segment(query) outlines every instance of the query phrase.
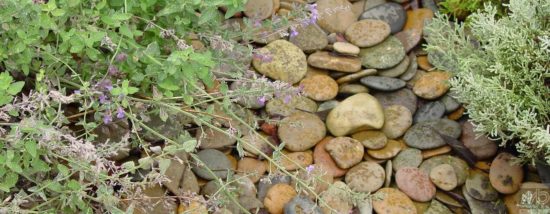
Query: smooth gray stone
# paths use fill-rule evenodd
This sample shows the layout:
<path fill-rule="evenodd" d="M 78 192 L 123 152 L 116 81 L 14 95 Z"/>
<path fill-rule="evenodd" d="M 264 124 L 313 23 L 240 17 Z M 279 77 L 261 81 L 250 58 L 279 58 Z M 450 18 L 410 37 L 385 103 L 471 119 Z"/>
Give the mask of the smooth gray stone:
<path fill-rule="evenodd" d="M 447 144 L 446 143 L 443 138 L 429 125 L 420 123 L 421 124 L 416 124 L 409 128 L 405 134 L 403 138 L 406 144 L 411 147 L 419 149 L 432 149 L 440 147 Z"/>
<path fill-rule="evenodd" d="M 445 112 L 448 113 L 452 112 L 459 108 L 460 107 L 460 103 L 455 99 L 452 97 L 448 95 L 445 95 L 439 100 L 444 104 L 445 108 Z"/>
<path fill-rule="evenodd" d="M 460 124 L 457 122 L 446 118 L 443 118 L 439 119 L 429 120 L 421 122 L 423 124 L 429 125 L 439 133 L 453 138 L 456 139 L 460 137 L 462 132 L 462 128 Z"/>
<path fill-rule="evenodd" d="M 499 199 L 495 201 L 481 201 L 476 199 L 472 197 L 467 193 L 466 188 L 464 185 L 462 189 L 463 190 L 463 194 L 468 203 L 469 206 L 472 214 L 503 214 L 507 213 L 507 210 L 505 205 L 503 201 Z"/>
<path fill-rule="evenodd" d="M 370 88 L 382 91 L 394 91 L 402 88 L 406 86 L 406 82 L 400 79 L 388 77 L 374 76 L 368 76 L 360 79 L 360 82 L 366 86 Z"/>
<path fill-rule="evenodd" d="M 228 158 L 221 152 L 217 150 L 213 149 L 206 149 L 197 153 L 198 159 L 204 163 L 204 165 L 193 165 L 193 172 L 198 176 L 204 179 L 211 180 L 218 178 L 224 179 L 227 177 L 228 171 L 231 167 L 231 164 Z M 215 175 L 210 174 L 210 172 L 206 168 L 208 167 Z"/>
<path fill-rule="evenodd" d="M 361 20 L 366 19 L 375 19 L 384 21 L 390 25 L 391 33 L 396 33 L 402 30 L 404 26 L 407 19 L 406 13 L 403 7 L 399 4 L 392 2 L 388 2 L 390 3 L 385 3 L 374 7 L 369 9 L 362 13 L 359 19 Z"/>
<path fill-rule="evenodd" d="M 445 113 L 445 107 L 442 102 L 436 101 L 432 101 L 434 102 L 429 102 L 419 108 L 417 112 L 415 114 L 413 119 L 414 123 L 417 123 L 430 120 L 437 119 L 441 118 Z"/>
<path fill-rule="evenodd" d="M 412 79 L 416 74 L 418 67 L 416 55 L 416 54 L 412 52 L 408 55 L 410 63 L 408 67 L 407 68 L 407 69 L 399 78 L 405 81 L 408 81 Z"/>
<path fill-rule="evenodd" d="M 414 93 L 409 89 L 405 88 L 399 90 L 391 92 L 377 92 L 373 93 L 373 95 L 380 103 L 383 107 L 387 107 L 393 105 L 400 105 L 404 106 L 410 110 L 412 115 L 416 112 L 417 108 L 417 99 L 418 99 Z"/>

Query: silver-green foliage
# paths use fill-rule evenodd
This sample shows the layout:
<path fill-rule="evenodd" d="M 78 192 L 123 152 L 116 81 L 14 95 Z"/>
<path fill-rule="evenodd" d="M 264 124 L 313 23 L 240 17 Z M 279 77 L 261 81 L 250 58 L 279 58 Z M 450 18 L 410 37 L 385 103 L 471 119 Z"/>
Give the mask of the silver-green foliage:
<path fill-rule="evenodd" d="M 499 19 L 495 18 L 496 8 L 489 5 L 483 10 L 471 15 L 471 22 L 466 26 L 462 24 L 450 23 L 447 16 L 439 15 L 425 28 L 426 39 L 428 43 L 427 48 L 431 61 L 437 68 L 454 72 L 455 77 L 450 82 L 457 98 L 462 102 L 467 104 L 468 114 L 477 126 L 477 130 L 501 139 L 503 143 L 519 140 L 516 146 L 526 160 L 544 157 L 550 164 L 550 87 L 544 84 L 550 77 L 549 69 L 550 65 L 550 0 L 511 0 L 508 6 L 510 13 Z"/>

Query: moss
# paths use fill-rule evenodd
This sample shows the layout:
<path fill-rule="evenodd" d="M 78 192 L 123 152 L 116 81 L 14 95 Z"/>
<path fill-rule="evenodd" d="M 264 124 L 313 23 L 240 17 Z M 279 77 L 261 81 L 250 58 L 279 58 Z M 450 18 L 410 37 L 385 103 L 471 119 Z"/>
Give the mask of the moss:
<path fill-rule="evenodd" d="M 470 117 L 476 125 L 476 130 L 483 132 L 501 140 L 503 144 L 513 142 L 525 161 L 543 158 L 550 164 L 550 89 L 545 83 L 550 77 L 549 69 L 550 49 L 550 2 L 546 0 L 511 0 L 508 6 L 509 13 L 497 19 L 497 8 L 487 4 L 484 9 L 470 15 L 467 31 L 463 23 L 450 23 L 447 15 L 438 15 L 425 29 L 429 59 L 437 68 L 453 72 L 454 77 L 450 82 L 458 100 L 465 103 Z"/>

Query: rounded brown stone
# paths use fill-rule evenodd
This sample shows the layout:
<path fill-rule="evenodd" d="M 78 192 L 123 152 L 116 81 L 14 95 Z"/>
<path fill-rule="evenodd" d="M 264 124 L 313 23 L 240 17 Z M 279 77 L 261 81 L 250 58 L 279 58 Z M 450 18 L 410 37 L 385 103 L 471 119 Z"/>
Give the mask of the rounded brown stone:
<path fill-rule="evenodd" d="M 242 145 L 244 150 L 249 153 L 253 156 L 257 156 L 261 154 L 261 153 L 270 154 L 274 151 L 273 150 L 274 145 L 276 145 L 274 140 L 268 135 L 262 132 L 258 133 L 250 133 L 246 134 L 242 137 L 242 141 L 244 142 Z"/>
<path fill-rule="evenodd" d="M 367 69 L 354 73 L 338 78 L 336 81 L 338 84 L 341 84 L 354 81 L 366 76 L 372 75 L 376 74 L 377 71 L 374 69 Z"/>
<path fill-rule="evenodd" d="M 352 190 L 360 192 L 374 192 L 383 186 L 385 179 L 385 173 L 384 168 L 377 163 L 371 162 L 361 162 L 353 167 L 348 171 L 346 175 L 345 180 L 347 184 Z"/>
<path fill-rule="evenodd" d="M 494 201 L 499 197 L 498 192 L 494 189 L 490 183 L 489 178 L 487 174 L 478 170 L 470 170 L 470 173 L 465 183 L 465 192 L 475 199 L 485 201 Z"/>
<path fill-rule="evenodd" d="M 313 163 L 313 156 L 311 151 L 306 151 L 304 152 L 298 152 L 284 153 L 284 154 L 281 158 L 281 164 L 285 170 L 291 171 L 297 169 L 304 168 Z"/>
<path fill-rule="evenodd" d="M 397 184 L 400 189 L 412 199 L 416 201 L 422 202 L 426 202 L 431 200 L 435 196 L 436 190 L 428 175 L 420 169 L 411 167 L 405 167 L 398 170 L 395 175 L 395 179 Z"/>
<path fill-rule="evenodd" d="M 337 96 L 338 90 L 338 85 L 335 80 L 328 76 L 322 75 L 316 75 L 304 78 L 300 83 L 303 88 L 302 92 L 303 92 L 305 96 L 317 101 L 324 101 L 332 99 Z"/>
<path fill-rule="evenodd" d="M 348 55 L 355 55 L 359 54 L 360 50 L 359 47 L 356 46 L 352 44 L 345 42 L 337 42 L 333 44 L 333 50 L 341 54 Z"/>
<path fill-rule="evenodd" d="M 312 54 L 306 59 L 309 65 L 314 67 L 331 70 L 343 72 L 352 73 L 360 71 L 361 67 L 361 59 L 357 57 L 336 55 L 330 53 L 325 51 L 320 51 Z"/>
<path fill-rule="evenodd" d="M 264 200 L 264 205 L 268 212 L 272 214 L 283 214 L 284 206 L 287 203 L 297 194 L 293 187 L 287 184 L 278 183 L 280 184 L 276 184 L 269 189 Z"/>
<path fill-rule="evenodd" d="M 420 32 L 424 31 L 423 30 L 424 24 L 426 21 L 430 21 L 434 17 L 434 13 L 429 9 L 425 8 L 418 8 L 420 9 L 416 9 L 407 11 L 407 20 L 403 29 L 406 30 L 414 30 Z"/>
<path fill-rule="evenodd" d="M 373 207 L 376 213 L 381 214 L 416 214 L 417 212 L 415 205 L 407 195 L 397 189 L 393 188 L 382 188 L 375 193 L 372 202 Z"/>
<path fill-rule="evenodd" d="M 386 39 L 390 34 L 390 26 L 386 22 L 379 20 L 369 19 L 365 19 L 356 22 L 352 24 L 346 29 L 345 34 L 346 39 L 359 47 L 370 47 L 380 43 Z"/>
<path fill-rule="evenodd" d="M 319 16 L 317 20 L 317 24 L 326 31 L 330 33 L 343 33 L 350 25 L 356 21 L 355 14 L 352 12 L 351 7 L 352 6 L 350 2 L 346 0 L 317 0 L 317 9 L 319 12 Z"/>
<path fill-rule="evenodd" d="M 291 151 L 304 151 L 313 147 L 318 142 L 324 138 L 326 133 L 325 125 L 321 119 L 317 116 L 313 114 L 304 112 L 296 112 L 282 120 L 279 126 L 278 130 L 278 134 L 280 139 L 282 143 L 285 143 L 285 148 Z"/>
<path fill-rule="evenodd" d="M 367 87 L 360 84 L 344 84 L 339 86 L 339 94 L 351 94 L 364 93 L 368 93 L 369 91 Z"/>
<path fill-rule="evenodd" d="M 474 128 L 473 124 L 469 121 L 468 121 L 463 124 L 462 128 L 462 132 L 460 140 L 464 143 L 464 146 L 470 150 L 474 155 L 477 159 L 481 160 L 491 158 L 496 154 L 497 150 L 497 144 L 489 139 L 487 136 L 474 132 Z"/>
<path fill-rule="evenodd" d="M 428 58 L 427 56 L 417 56 L 417 63 L 419 67 L 423 70 L 428 71 L 432 70 L 434 67 L 429 63 Z"/>
<path fill-rule="evenodd" d="M 447 164 L 442 164 L 437 166 L 432 169 L 429 175 L 432 182 L 438 187 L 443 190 L 448 191 L 452 190 L 453 189 L 457 186 L 457 179 L 455 171 L 454 173 L 454 169 L 451 165 Z"/>
<path fill-rule="evenodd" d="M 459 108 L 448 115 L 447 118 L 451 120 L 456 120 L 460 119 L 463 115 L 465 111 L 465 108 L 463 106 L 459 107 Z"/>
<path fill-rule="evenodd" d="M 446 145 L 438 148 L 425 150 L 422 150 L 422 155 L 423 159 L 427 159 L 432 157 L 445 154 L 450 153 L 452 149 L 450 146 Z"/>
<path fill-rule="evenodd" d="M 412 118 L 412 114 L 409 109 L 403 106 L 399 105 L 392 105 L 384 108 L 384 117 L 385 121 L 382 130 L 387 137 L 391 139 L 395 139 L 402 136 L 408 129 L 412 124 L 413 120 Z"/>
<path fill-rule="evenodd" d="M 346 137 L 338 137 L 329 141 L 325 146 L 326 151 L 328 151 L 331 156 L 338 166 L 345 169 L 349 168 L 360 162 L 362 160 L 364 153 L 364 148 L 362 144 L 358 141 L 352 138 Z"/>
<path fill-rule="evenodd" d="M 379 131 L 371 130 L 373 131 L 364 131 L 358 132 L 353 134 L 352 137 L 353 138 L 359 141 L 368 149 L 373 149 L 377 150 L 378 149 L 382 149 L 387 143 L 387 138 L 385 134 L 383 132 Z"/>
<path fill-rule="evenodd" d="M 449 80 L 451 76 L 448 72 L 435 71 L 429 72 L 424 75 L 414 84 L 413 91 L 416 95 L 425 99 L 435 99 L 445 94 L 448 90 L 450 86 L 449 86 L 447 81 Z"/>
<path fill-rule="evenodd" d="M 250 0 L 245 4 L 244 11 L 245 15 L 251 18 L 256 19 L 262 20 L 267 18 L 270 17 L 273 12 L 274 8 L 274 4 L 273 0 Z"/>
<path fill-rule="evenodd" d="M 218 131 L 215 130 L 209 127 L 199 129 L 196 134 L 196 138 L 199 143 L 200 141 L 199 148 L 204 149 L 217 149 L 230 146 L 236 143 L 236 138 L 230 137 L 228 137 L 225 133 Z"/>
<path fill-rule="evenodd" d="M 275 40 L 262 48 L 258 49 L 258 54 L 269 57 L 269 60 L 258 58 L 254 58 L 252 63 L 254 67 L 258 72 L 267 76 L 273 79 L 279 80 L 293 84 L 299 82 L 305 75 L 307 71 L 307 60 L 305 55 L 302 50 L 293 44 L 285 40 Z"/>
<path fill-rule="evenodd" d="M 422 158 L 421 151 L 417 149 L 413 148 L 406 148 L 399 152 L 397 156 L 393 159 L 393 167 L 394 171 L 396 171 L 402 168 L 407 167 L 418 167 L 421 163 L 423 159 Z"/>
<path fill-rule="evenodd" d="M 496 156 L 491 165 L 489 174 L 490 182 L 495 189 L 499 192 L 505 194 L 510 194 L 514 193 L 519 190 L 522 181 L 524 176 L 524 173 L 521 165 L 519 165 L 514 162 L 515 157 L 509 153 L 503 152 Z"/>
<path fill-rule="evenodd" d="M 394 157 L 403 149 L 404 145 L 402 142 L 394 140 L 388 140 L 387 144 L 381 149 L 375 150 L 371 149 L 367 150 L 367 153 L 371 156 L 378 159 L 390 159 Z"/>
<path fill-rule="evenodd" d="M 314 151 L 313 156 L 315 165 L 318 165 L 323 167 L 330 174 L 334 177 L 340 177 L 344 175 L 348 171 L 345 169 L 343 169 L 337 166 L 336 162 L 334 161 L 330 155 L 325 149 L 326 144 L 331 140 L 333 139 L 333 137 L 327 136 L 316 145 Z"/>
<path fill-rule="evenodd" d="M 237 166 L 237 170 L 238 172 L 248 176 L 251 180 L 251 181 L 255 183 L 256 182 L 264 175 L 267 170 L 267 166 L 265 162 L 257 159 L 253 158 L 244 157 L 243 159 L 239 160 Z"/>

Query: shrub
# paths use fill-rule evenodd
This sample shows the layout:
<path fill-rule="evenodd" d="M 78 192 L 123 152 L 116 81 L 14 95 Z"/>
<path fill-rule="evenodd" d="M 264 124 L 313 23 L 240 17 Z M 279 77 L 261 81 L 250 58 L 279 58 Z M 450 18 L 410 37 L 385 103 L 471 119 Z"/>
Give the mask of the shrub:
<path fill-rule="evenodd" d="M 496 18 L 497 9 L 490 4 L 483 10 L 469 16 L 470 22 L 467 27 L 460 23 L 449 23 L 447 15 L 439 15 L 425 28 L 429 59 L 437 68 L 454 72 L 454 77 L 450 82 L 457 98 L 465 104 L 470 117 L 476 125 L 476 130 L 499 139 L 504 143 L 513 142 L 526 161 L 545 157 L 550 164 L 550 88 L 548 84 L 550 76 L 549 70 L 550 48 L 550 2 L 545 0 L 511 0 L 507 6 L 510 13 L 501 18 Z"/>
<path fill-rule="evenodd" d="M 497 8 L 497 13 L 500 17 L 505 13 L 504 9 L 503 4 L 508 1 L 494 0 L 488 0 L 490 1 L 484 0 L 445 0 L 437 4 L 440 6 L 440 11 L 445 14 L 451 15 L 456 18 L 462 20 L 466 19 L 468 15 L 477 11 L 484 8 L 484 4 L 489 4 Z"/>

